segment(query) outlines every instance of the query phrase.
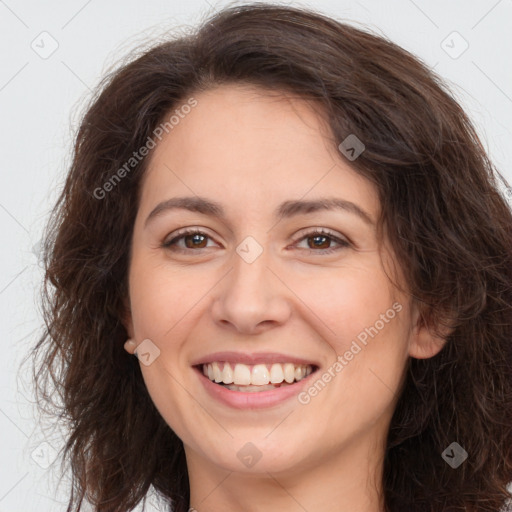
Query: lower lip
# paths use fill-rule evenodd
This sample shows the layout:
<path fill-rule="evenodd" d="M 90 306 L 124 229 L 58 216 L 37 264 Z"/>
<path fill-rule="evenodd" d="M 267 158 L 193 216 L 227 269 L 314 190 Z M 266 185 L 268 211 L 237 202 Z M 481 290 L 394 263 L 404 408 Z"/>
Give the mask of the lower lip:
<path fill-rule="evenodd" d="M 254 392 L 246 392 L 230 390 L 223 386 L 215 383 L 205 376 L 199 368 L 194 368 L 198 374 L 200 379 L 208 393 L 218 401 L 233 408 L 240 409 L 256 409 L 275 406 L 299 394 L 302 389 L 308 384 L 309 380 L 316 372 L 316 370 L 300 381 L 290 385 L 280 387 L 273 390 Z"/>

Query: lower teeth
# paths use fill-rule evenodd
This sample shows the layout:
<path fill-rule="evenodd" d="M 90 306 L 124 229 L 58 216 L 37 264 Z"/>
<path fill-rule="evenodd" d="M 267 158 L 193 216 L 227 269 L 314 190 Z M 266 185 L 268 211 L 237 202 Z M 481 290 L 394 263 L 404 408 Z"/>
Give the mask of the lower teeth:
<path fill-rule="evenodd" d="M 292 385 L 284 381 L 279 384 L 255 385 L 244 385 L 240 386 L 232 384 L 224 384 L 218 383 L 228 389 L 234 391 L 252 392 L 256 392 L 276 389 L 282 386 Z"/>

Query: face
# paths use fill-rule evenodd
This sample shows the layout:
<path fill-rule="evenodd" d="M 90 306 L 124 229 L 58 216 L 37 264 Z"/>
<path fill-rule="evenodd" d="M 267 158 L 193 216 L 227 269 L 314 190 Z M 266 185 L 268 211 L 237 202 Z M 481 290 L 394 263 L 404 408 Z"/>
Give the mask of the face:
<path fill-rule="evenodd" d="M 393 251 L 386 241 L 379 245 L 375 226 L 381 210 L 375 188 L 350 168 L 314 104 L 253 88 L 229 85 L 195 95 L 198 104 L 171 129 L 154 150 L 144 179 L 133 234 L 129 281 L 130 311 L 126 328 L 137 345 L 143 377 L 149 393 L 161 415 L 184 442 L 188 464 L 240 472 L 268 472 L 286 474 L 324 465 L 345 453 L 381 453 L 408 356 L 429 357 L 440 349 L 424 331 L 416 327 L 417 316 L 408 296 L 394 288 L 388 277 Z"/>

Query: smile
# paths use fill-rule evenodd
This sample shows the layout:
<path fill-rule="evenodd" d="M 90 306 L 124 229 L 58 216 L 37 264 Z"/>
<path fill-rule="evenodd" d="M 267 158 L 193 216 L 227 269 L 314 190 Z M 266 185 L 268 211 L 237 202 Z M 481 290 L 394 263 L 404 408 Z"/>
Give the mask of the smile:
<path fill-rule="evenodd" d="M 256 409 L 277 407 L 286 402 L 292 404 L 299 394 L 308 384 L 322 365 L 318 360 L 298 357 L 292 354 L 269 352 L 222 351 L 199 356 L 190 363 L 199 379 L 200 384 L 214 402 L 235 409 Z"/>
<path fill-rule="evenodd" d="M 256 392 L 274 389 L 300 381 L 314 371 L 313 365 L 309 365 L 289 363 L 258 364 L 250 365 L 241 363 L 217 362 L 207 363 L 202 365 L 203 374 L 211 381 L 223 386 L 232 391 Z"/>

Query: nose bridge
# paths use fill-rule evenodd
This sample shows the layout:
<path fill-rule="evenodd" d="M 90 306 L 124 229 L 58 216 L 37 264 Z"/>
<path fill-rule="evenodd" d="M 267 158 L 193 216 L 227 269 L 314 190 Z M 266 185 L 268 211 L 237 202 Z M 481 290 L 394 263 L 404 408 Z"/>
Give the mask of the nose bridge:
<path fill-rule="evenodd" d="M 233 257 L 233 269 L 231 279 L 231 286 L 236 288 L 238 292 L 247 293 L 257 292 L 257 295 L 261 297 L 267 294 L 263 293 L 265 287 L 269 287 L 268 278 L 269 271 L 267 267 L 270 255 L 268 248 L 264 248 L 253 237 L 247 237 L 244 241 L 239 244 L 236 249 L 236 253 Z"/>
<path fill-rule="evenodd" d="M 216 321 L 224 323 L 229 322 L 239 331 L 250 332 L 257 328 L 260 324 L 279 323 L 284 322 L 289 314 L 289 306 L 282 286 L 267 266 L 271 266 L 271 255 L 269 249 L 265 248 L 252 237 L 246 237 L 236 248 L 232 261 L 232 268 L 223 284 L 219 295 L 215 303 L 214 314 Z"/>

